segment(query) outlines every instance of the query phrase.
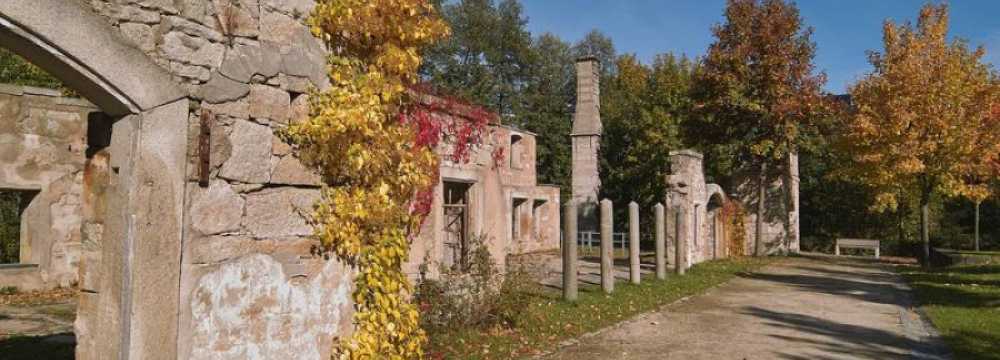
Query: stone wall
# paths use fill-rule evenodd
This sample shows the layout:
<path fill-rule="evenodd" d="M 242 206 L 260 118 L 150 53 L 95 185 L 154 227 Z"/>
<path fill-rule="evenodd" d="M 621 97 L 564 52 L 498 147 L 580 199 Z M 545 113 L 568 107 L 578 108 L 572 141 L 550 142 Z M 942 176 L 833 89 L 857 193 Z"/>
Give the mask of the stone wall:
<path fill-rule="evenodd" d="M 349 297 L 352 272 L 338 262 L 311 255 L 310 248 L 314 243 L 308 218 L 319 195 L 318 177 L 296 159 L 290 146 L 275 136 L 276 132 L 307 115 L 306 93 L 310 87 L 327 87 L 324 45 L 310 34 L 304 20 L 315 4 L 309 0 L 92 0 L 88 2 L 119 34 L 169 73 L 184 90 L 191 104 L 189 113 L 188 172 L 179 295 L 178 357 L 186 359 L 219 358 L 326 358 L 334 337 L 349 334 L 352 304 Z M 203 112 L 210 112 L 210 172 L 207 186 L 199 186 L 199 139 Z"/>
<path fill-rule="evenodd" d="M 670 152 L 670 173 L 666 180 L 669 188 L 666 212 L 667 246 L 667 261 L 673 263 L 675 259 L 676 243 L 675 227 L 677 226 L 675 215 L 678 207 L 683 208 L 685 216 L 681 221 L 685 222 L 683 237 L 687 242 L 687 264 L 691 265 L 708 260 L 726 256 L 720 249 L 725 239 L 719 229 L 717 208 L 726 197 L 720 186 L 706 183 L 703 168 L 703 154 L 688 150 Z"/>
<path fill-rule="evenodd" d="M 764 229 L 763 249 L 765 254 L 798 252 L 800 247 L 799 216 L 799 186 L 798 157 L 794 155 L 788 159 L 786 164 L 768 175 L 769 185 L 766 190 L 765 200 Z M 747 212 L 745 221 L 747 245 L 746 254 L 754 254 L 756 243 L 757 178 L 752 171 L 745 171 L 736 177 L 737 186 L 732 196 L 743 204 Z M 790 185 L 786 190 L 785 186 L 786 182 Z"/>
<path fill-rule="evenodd" d="M 59 91 L 22 86 L 0 85 L 0 190 L 26 191 L 35 194 L 22 214 L 21 231 L 20 262 L 23 266 L 0 268 L 0 287 L 15 286 L 22 290 L 31 290 L 73 285 L 78 281 L 77 274 L 81 243 L 81 214 L 83 171 L 86 160 L 88 117 L 97 109 L 87 101 L 62 96 Z"/>

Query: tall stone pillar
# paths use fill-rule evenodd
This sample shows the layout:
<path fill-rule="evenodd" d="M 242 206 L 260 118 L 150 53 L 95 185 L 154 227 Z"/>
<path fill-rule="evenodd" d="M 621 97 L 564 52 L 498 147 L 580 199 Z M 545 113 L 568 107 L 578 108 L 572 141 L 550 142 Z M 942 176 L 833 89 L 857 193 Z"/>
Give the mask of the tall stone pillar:
<path fill-rule="evenodd" d="M 563 213 L 564 219 L 563 245 L 562 249 L 563 265 L 563 296 L 564 300 L 572 302 L 577 300 L 578 296 L 577 267 L 577 206 L 575 202 L 571 200 L 564 207 Z"/>
<path fill-rule="evenodd" d="M 640 250 L 639 237 L 639 205 L 632 201 L 629 205 L 629 252 L 630 274 L 630 280 L 632 284 L 640 284 L 641 280 L 640 263 L 640 259 L 639 254 Z"/>
<path fill-rule="evenodd" d="M 666 258 L 665 229 L 664 206 L 661 204 L 656 204 L 654 207 L 655 225 L 655 253 L 656 275 L 657 279 L 664 280 L 666 277 Z"/>
<path fill-rule="evenodd" d="M 600 116 L 600 65 L 597 59 L 593 57 L 585 57 L 577 60 L 576 66 L 577 80 L 577 96 L 571 136 L 572 142 L 572 175 L 571 179 L 572 199 L 577 201 L 581 205 L 579 226 L 582 231 L 597 231 L 599 226 L 594 204 L 598 201 L 598 193 L 600 186 L 598 153 L 600 146 L 602 127 Z"/>
<path fill-rule="evenodd" d="M 600 245 L 601 257 L 601 282 L 602 290 L 608 294 L 612 293 L 614 288 L 613 240 L 613 232 L 612 201 L 605 199 L 600 202 L 600 221 L 601 241 Z"/>

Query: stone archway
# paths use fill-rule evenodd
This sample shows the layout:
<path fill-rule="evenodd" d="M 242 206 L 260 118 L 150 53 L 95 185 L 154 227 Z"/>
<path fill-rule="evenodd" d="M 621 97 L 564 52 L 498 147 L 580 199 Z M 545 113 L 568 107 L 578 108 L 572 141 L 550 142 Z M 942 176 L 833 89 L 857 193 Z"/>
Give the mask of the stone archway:
<path fill-rule="evenodd" d="M 725 195 L 720 186 L 713 184 L 707 184 L 706 189 L 706 225 L 708 228 L 708 238 L 711 248 L 713 259 L 723 258 L 729 256 L 725 252 L 725 241 L 724 218 L 722 209 L 725 201 Z"/>
<path fill-rule="evenodd" d="M 92 200 L 104 204 L 94 218 L 100 225 L 89 243 L 84 244 L 80 273 L 80 301 L 76 326 L 78 358 L 176 358 L 178 304 L 186 166 L 188 99 L 167 74 L 137 49 L 124 43 L 106 21 L 76 1 L 54 0 L 8 0 L 0 2 L 0 45 L 25 58 L 57 77 L 110 115 L 110 136 L 106 142 L 107 164 L 89 171 L 104 170 L 106 188 L 92 193 Z"/>

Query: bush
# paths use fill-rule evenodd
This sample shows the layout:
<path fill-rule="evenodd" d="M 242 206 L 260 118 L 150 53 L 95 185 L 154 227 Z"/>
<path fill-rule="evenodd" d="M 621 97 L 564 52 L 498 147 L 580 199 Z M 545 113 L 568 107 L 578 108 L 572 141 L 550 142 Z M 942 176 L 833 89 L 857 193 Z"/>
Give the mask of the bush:
<path fill-rule="evenodd" d="M 438 264 L 440 275 L 436 278 L 423 278 L 417 288 L 415 299 L 421 313 L 421 326 L 430 334 L 438 333 L 458 327 L 469 327 L 488 328 L 500 326 L 509 328 L 516 325 L 518 313 L 530 302 L 530 288 L 536 286 L 525 271 L 519 267 L 502 274 L 484 243 L 484 236 L 474 236 L 470 241 L 471 246 L 468 261 L 458 266 L 449 267 Z M 426 269 L 434 264 L 424 263 L 422 273 L 426 273 Z"/>
<path fill-rule="evenodd" d="M 19 291 L 17 287 L 15 286 L 3 286 L 5 287 L 0 287 L 0 295 L 14 295 L 18 293 Z"/>

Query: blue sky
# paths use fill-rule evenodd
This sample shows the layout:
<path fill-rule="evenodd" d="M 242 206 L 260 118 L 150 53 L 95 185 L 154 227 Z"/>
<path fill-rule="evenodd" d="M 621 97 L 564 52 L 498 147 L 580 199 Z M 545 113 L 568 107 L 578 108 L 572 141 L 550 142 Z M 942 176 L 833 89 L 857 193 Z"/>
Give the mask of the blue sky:
<path fill-rule="evenodd" d="M 529 19 L 528 28 L 534 35 L 551 32 L 570 42 L 575 42 L 592 29 L 600 30 L 612 38 L 619 53 L 635 53 L 647 63 L 655 54 L 667 52 L 684 53 L 693 56 L 702 55 L 713 40 L 710 31 L 711 26 L 721 21 L 725 0 L 521 0 Z M 886 18 L 897 22 L 914 21 L 920 8 L 924 4 L 924 0 L 798 0 L 797 4 L 806 23 L 816 29 L 812 39 L 817 45 L 816 66 L 828 75 L 827 90 L 838 93 L 845 92 L 846 86 L 871 69 L 864 51 L 881 49 L 881 26 Z M 984 45 L 987 51 L 986 60 L 1000 65 L 1000 0 L 952 0 L 950 4 L 951 35 L 966 39 L 973 45 Z"/>

